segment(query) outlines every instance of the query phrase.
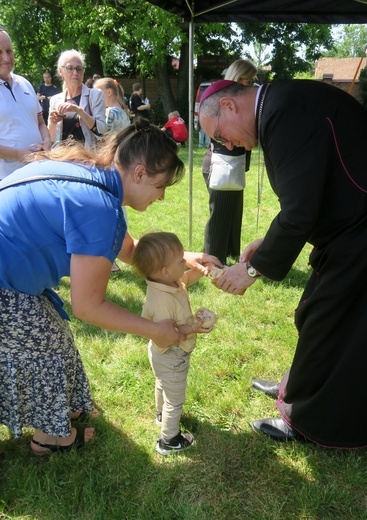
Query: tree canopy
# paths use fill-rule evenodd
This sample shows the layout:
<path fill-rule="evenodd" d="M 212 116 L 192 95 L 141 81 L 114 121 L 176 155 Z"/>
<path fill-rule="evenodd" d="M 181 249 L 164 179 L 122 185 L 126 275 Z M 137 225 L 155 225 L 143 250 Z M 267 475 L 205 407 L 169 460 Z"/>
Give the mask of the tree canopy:
<path fill-rule="evenodd" d="M 270 48 L 268 61 L 262 64 L 271 66 L 272 75 L 273 79 L 291 79 L 298 73 L 306 72 L 314 68 L 314 63 L 326 50 L 331 48 L 333 44 L 331 29 L 332 25 L 304 24 L 282 23 L 281 24 L 267 23 L 254 23 L 252 24 L 241 24 L 240 26 L 243 32 L 243 39 L 245 43 L 257 42 L 258 46 L 267 46 Z"/>
<path fill-rule="evenodd" d="M 337 27 L 335 31 L 334 44 L 332 49 L 327 54 L 327 56 L 340 58 L 351 57 L 360 57 L 365 55 L 367 42 L 367 25 L 365 24 L 353 25 L 347 24 L 342 26 Z"/>
<path fill-rule="evenodd" d="M 13 41 L 16 53 L 16 72 L 25 76 L 36 86 L 45 70 L 55 73 L 58 55 L 63 50 L 75 48 L 85 53 L 87 65 L 86 76 L 96 73 L 106 76 L 116 77 L 136 73 L 146 77 L 158 77 L 161 87 L 161 100 L 166 113 L 177 108 L 185 114 L 188 104 L 188 24 L 180 18 L 146 2 L 133 0 L 16 0 L 0 0 L 1 12 L 0 22 L 6 26 Z M 271 50 L 267 64 L 271 64 L 273 74 L 275 78 L 293 77 L 296 73 L 306 71 L 321 54 L 332 47 L 331 25 L 318 26 L 310 24 L 245 24 L 241 25 L 214 23 L 195 26 L 195 56 L 209 55 L 220 56 L 228 63 L 243 56 L 243 45 L 252 43 L 259 53 L 271 45 Z M 172 74 L 178 75 L 178 92 L 173 92 L 169 79 Z M 171 63 L 173 56 L 180 59 L 179 72 L 173 70 Z"/>

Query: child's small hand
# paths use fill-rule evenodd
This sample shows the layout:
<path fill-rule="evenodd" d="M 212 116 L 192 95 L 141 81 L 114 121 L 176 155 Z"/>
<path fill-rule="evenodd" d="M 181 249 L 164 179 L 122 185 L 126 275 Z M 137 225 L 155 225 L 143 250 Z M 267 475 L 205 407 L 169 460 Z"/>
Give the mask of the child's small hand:
<path fill-rule="evenodd" d="M 193 326 L 195 333 L 209 333 L 212 331 L 213 327 L 213 325 L 212 325 L 208 327 L 204 327 L 202 323 L 200 322 L 196 322 Z"/>

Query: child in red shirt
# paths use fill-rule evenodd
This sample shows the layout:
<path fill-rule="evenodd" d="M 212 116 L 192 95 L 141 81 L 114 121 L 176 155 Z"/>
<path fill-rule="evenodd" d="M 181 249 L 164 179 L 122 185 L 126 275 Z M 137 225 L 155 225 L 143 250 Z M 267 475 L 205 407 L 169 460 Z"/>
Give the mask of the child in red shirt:
<path fill-rule="evenodd" d="M 166 124 L 162 127 L 162 131 L 166 131 L 167 135 L 172 139 L 178 143 L 183 144 L 187 141 L 188 137 L 188 131 L 185 124 L 184 120 L 180 116 L 179 111 L 174 111 L 168 114 L 168 120 Z"/>

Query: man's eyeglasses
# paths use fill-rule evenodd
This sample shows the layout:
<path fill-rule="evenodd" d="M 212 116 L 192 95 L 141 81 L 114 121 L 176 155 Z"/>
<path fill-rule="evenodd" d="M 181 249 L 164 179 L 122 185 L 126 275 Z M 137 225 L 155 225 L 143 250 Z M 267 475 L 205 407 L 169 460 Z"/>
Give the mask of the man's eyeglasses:
<path fill-rule="evenodd" d="M 66 71 L 71 73 L 75 70 L 78 73 L 80 73 L 84 71 L 84 67 L 80 66 L 78 66 L 74 67 L 70 65 L 62 66 L 62 68 L 66 70 Z"/>
<path fill-rule="evenodd" d="M 218 130 L 219 121 L 221 113 L 220 109 L 217 115 L 217 116 L 215 128 L 213 138 L 216 142 L 220 144 L 224 144 L 228 142 L 228 139 L 216 136 Z"/>

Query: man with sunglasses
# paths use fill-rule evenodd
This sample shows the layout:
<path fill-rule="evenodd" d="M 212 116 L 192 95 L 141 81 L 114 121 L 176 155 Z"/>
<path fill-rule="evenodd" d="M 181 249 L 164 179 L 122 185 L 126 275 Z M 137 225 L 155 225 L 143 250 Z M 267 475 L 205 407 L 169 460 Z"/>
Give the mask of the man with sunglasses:
<path fill-rule="evenodd" d="M 32 152 L 40 150 L 46 150 L 50 148 L 50 137 L 42 115 L 42 110 L 32 86 L 26 79 L 13 73 L 14 63 L 14 54 L 11 40 L 4 27 L 0 25 L 0 148 L 0 179 L 4 178 L 15 170 L 21 167 L 26 156 Z"/>
<path fill-rule="evenodd" d="M 256 386 L 272 396 L 277 391 L 276 405 L 281 417 L 257 420 L 253 424 L 254 429 L 278 441 L 307 440 L 325 447 L 346 449 L 367 447 L 367 409 L 365 405 L 365 368 L 367 364 L 366 333 L 367 311 L 367 170 L 365 152 L 367 113 L 360 103 L 344 91 L 318 81 L 298 80 L 270 83 L 258 89 L 223 80 L 215 83 L 205 91 L 200 108 L 200 124 L 209 135 L 230 149 L 234 146 L 244 146 L 249 150 L 261 145 L 270 183 L 279 200 L 280 210 L 263 238 L 256 240 L 245 248 L 241 256 L 240 263 L 228 268 L 215 285 L 231 294 L 243 294 L 261 275 L 273 281 L 282 281 L 307 242 L 313 246 L 310 258 L 312 271 L 295 314 L 298 339 L 293 362 L 277 389 L 276 383 L 258 380 Z"/>

